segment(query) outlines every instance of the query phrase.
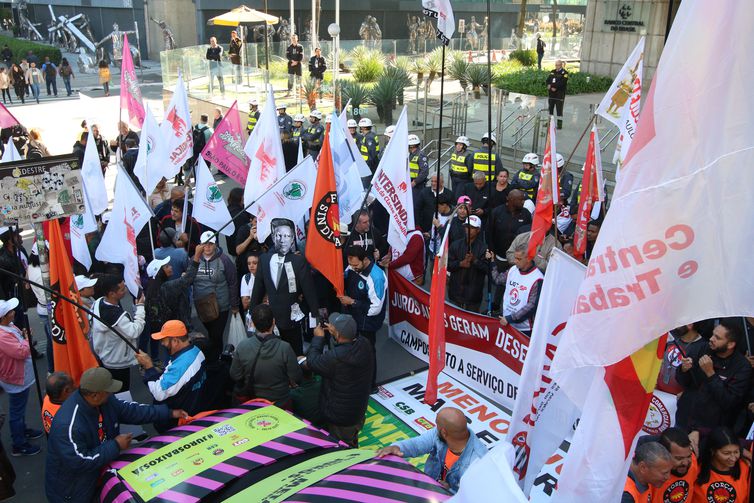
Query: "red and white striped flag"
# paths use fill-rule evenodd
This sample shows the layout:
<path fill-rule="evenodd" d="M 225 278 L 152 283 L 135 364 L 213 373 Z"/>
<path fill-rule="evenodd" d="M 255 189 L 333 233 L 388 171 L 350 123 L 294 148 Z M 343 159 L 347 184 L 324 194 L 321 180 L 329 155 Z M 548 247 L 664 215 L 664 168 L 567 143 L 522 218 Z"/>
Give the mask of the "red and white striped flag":
<path fill-rule="evenodd" d="M 543 242 L 547 233 L 552 225 L 554 210 L 559 202 L 559 193 L 557 167 L 555 160 L 556 147 L 555 120 L 554 116 L 550 116 L 548 135 L 541 167 L 541 173 L 537 195 L 535 211 L 533 217 L 531 235 L 528 246 L 527 253 L 530 259 L 535 256 L 539 245 Z"/>

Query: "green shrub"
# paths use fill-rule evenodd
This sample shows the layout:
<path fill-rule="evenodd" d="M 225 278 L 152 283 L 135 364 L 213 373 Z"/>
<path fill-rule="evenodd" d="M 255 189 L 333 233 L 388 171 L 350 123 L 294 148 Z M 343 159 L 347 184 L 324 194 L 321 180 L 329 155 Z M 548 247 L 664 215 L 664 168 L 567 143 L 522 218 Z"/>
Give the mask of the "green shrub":
<path fill-rule="evenodd" d="M 535 66 L 537 63 L 537 55 L 535 50 L 531 50 L 517 49 L 519 50 L 512 51 L 509 56 L 509 59 L 519 61 L 523 66 L 528 67 Z"/>
<path fill-rule="evenodd" d="M 22 39 L 0 36 L 0 47 L 7 44 L 13 53 L 13 62 L 20 63 L 22 59 L 26 57 L 28 51 L 31 50 L 38 57 L 40 67 L 43 62 L 45 57 L 49 57 L 51 61 L 57 65 L 62 58 L 60 49 L 47 45 L 37 43 Z"/>
<path fill-rule="evenodd" d="M 395 107 L 396 101 L 399 95 L 403 91 L 398 82 L 384 75 L 382 75 L 376 84 L 370 91 L 370 101 L 376 106 L 379 117 L 381 121 L 387 124 L 392 124 L 392 112 Z"/>
<path fill-rule="evenodd" d="M 451 78 L 459 81 L 462 87 L 465 88 L 467 84 L 467 72 L 469 68 L 470 64 L 466 60 L 462 58 L 454 58 L 450 63 L 448 70 L 448 73 Z"/>
<path fill-rule="evenodd" d="M 493 77 L 521 70 L 523 66 L 519 60 L 505 60 L 497 63 L 492 66 L 492 71 Z"/>
<path fill-rule="evenodd" d="M 478 89 L 488 84 L 489 80 L 489 75 L 486 64 L 470 64 L 466 72 L 466 79 L 473 89 Z"/>
<path fill-rule="evenodd" d="M 518 71 L 496 75 L 493 76 L 493 83 L 496 87 L 512 92 L 540 96 L 547 96 L 546 81 L 549 71 L 532 68 L 525 68 Z M 596 76 L 581 72 L 569 72 L 567 94 L 603 93 L 608 90 L 612 82 L 609 77 Z"/>
<path fill-rule="evenodd" d="M 353 51 L 354 63 L 355 64 L 353 74 L 355 80 L 359 82 L 373 82 L 378 79 L 384 68 L 384 57 L 380 52 L 374 51 L 358 47 Z"/>
<path fill-rule="evenodd" d="M 343 81 L 340 85 L 341 95 L 344 104 L 349 100 L 351 100 L 351 104 L 356 108 L 360 108 L 361 105 L 369 103 L 369 89 L 362 84 L 352 81 Z"/>
<path fill-rule="evenodd" d="M 411 77 L 407 71 L 403 68 L 396 66 L 389 65 L 385 68 L 380 78 L 387 78 L 395 81 L 401 89 L 405 89 L 406 87 L 413 86 L 414 84 Z"/>

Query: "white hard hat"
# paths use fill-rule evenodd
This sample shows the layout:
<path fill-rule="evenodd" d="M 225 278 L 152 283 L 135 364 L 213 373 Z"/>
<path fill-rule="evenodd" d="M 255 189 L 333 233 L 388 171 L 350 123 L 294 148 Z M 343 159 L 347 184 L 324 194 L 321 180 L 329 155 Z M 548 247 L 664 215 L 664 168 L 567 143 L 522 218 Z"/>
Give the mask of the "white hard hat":
<path fill-rule="evenodd" d="M 384 131 L 385 136 L 392 138 L 393 135 L 395 130 L 395 126 L 393 125 L 391 125 L 386 127 L 385 132 Z"/>
<path fill-rule="evenodd" d="M 258 100 L 256 99 L 250 99 L 249 101 L 249 105 L 256 106 L 258 106 Z"/>
<path fill-rule="evenodd" d="M 285 109 L 287 109 L 287 105 L 284 103 L 280 103 L 276 106 L 276 110 Z"/>
<path fill-rule="evenodd" d="M 565 161 L 562 155 L 558 153 L 556 155 L 556 164 L 558 168 L 562 168 L 564 166 L 565 162 Z"/>
<path fill-rule="evenodd" d="M 528 163 L 537 166 L 539 165 L 539 158 L 537 154 L 535 153 L 528 153 L 523 157 L 522 162 L 523 163 Z"/>
<path fill-rule="evenodd" d="M 459 136 L 455 141 L 455 143 L 459 143 L 463 144 L 468 147 L 469 145 L 470 147 L 470 142 L 467 136 Z"/>
<path fill-rule="evenodd" d="M 319 120 L 323 119 L 322 118 L 322 114 L 321 112 L 317 110 L 313 110 L 309 115 L 311 117 L 313 117 Z"/>
<path fill-rule="evenodd" d="M 484 139 L 488 139 L 490 140 L 494 143 L 496 144 L 497 143 L 496 138 L 494 134 L 485 133 L 482 137 L 482 141 L 486 140 Z"/>
<path fill-rule="evenodd" d="M 411 146 L 419 145 L 422 143 L 421 142 L 418 136 L 414 134 L 410 134 L 409 136 L 408 134 L 408 145 Z"/>
<path fill-rule="evenodd" d="M 330 124 L 332 120 L 332 116 L 328 114 L 329 115 L 327 115 L 325 120 L 326 124 Z"/>
<path fill-rule="evenodd" d="M 354 128 L 358 127 L 357 122 L 353 119 L 349 119 L 347 122 L 347 127 L 350 128 Z"/>
<path fill-rule="evenodd" d="M 296 114 L 293 119 L 294 122 L 304 122 L 305 118 L 305 116 L 304 115 L 299 113 L 300 114 Z"/>
<path fill-rule="evenodd" d="M 358 126 L 361 127 L 372 127 L 373 125 L 371 119 L 367 118 L 363 118 L 358 122 Z"/>

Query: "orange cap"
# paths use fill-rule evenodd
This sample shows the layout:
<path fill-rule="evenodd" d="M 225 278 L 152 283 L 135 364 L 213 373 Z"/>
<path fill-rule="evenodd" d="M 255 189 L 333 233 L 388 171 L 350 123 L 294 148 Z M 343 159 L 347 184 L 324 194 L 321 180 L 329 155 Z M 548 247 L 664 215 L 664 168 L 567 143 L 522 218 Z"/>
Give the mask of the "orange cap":
<path fill-rule="evenodd" d="M 187 329 L 183 322 L 179 320 L 170 320 L 163 324 L 160 332 L 153 333 L 151 337 L 155 340 L 160 340 L 169 337 L 179 337 L 187 335 Z"/>

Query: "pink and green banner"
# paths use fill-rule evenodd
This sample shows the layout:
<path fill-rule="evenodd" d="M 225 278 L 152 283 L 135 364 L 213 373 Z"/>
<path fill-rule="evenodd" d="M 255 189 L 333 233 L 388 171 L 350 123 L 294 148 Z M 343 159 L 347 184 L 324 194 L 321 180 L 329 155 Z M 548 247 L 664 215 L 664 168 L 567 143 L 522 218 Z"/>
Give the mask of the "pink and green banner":
<path fill-rule="evenodd" d="M 245 184 L 249 168 L 249 160 L 245 152 L 242 137 L 240 119 L 236 101 L 231 107 L 218 125 L 201 154 L 206 161 L 214 165 L 221 171 L 241 184 Z"/>

